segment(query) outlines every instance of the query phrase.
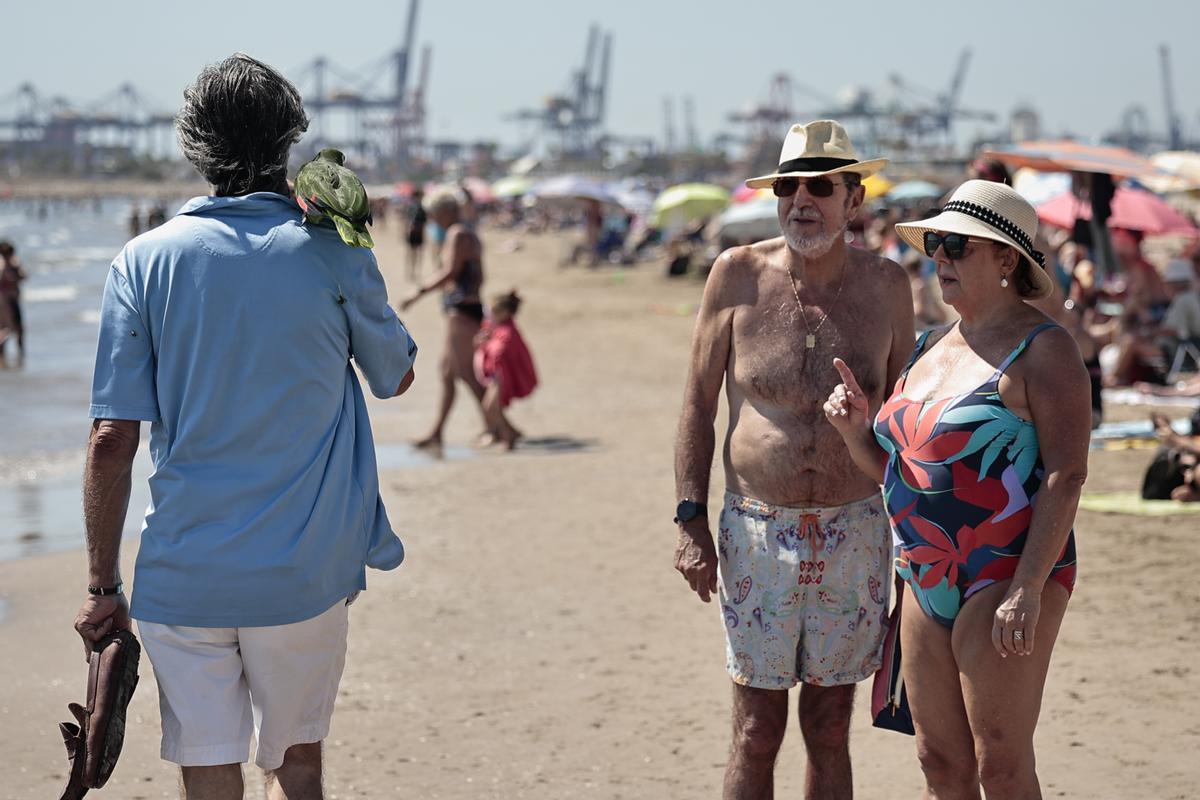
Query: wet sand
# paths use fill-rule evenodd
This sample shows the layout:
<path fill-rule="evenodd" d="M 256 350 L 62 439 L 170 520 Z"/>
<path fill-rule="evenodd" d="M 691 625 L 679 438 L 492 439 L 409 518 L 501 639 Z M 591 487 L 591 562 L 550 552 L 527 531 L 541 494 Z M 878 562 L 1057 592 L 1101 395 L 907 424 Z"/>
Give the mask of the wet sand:
<path fill-rule="evenodd" d="M 353 606 L 349 657 L 326 754 L 330 798 L 702 798 L 717 797 L 728 744 L 729 683 L 724 671 L 721 620 L 716 605 L 702 605 L 672 570 L 672 444 L 699 281 L 666 282 L 659 264 L 624 272 L 556 269 L 564 238 L 532 238 L 518 253 L 499 253 L 507 233 L 486 234 L 489 293 L 519 286 L 527 301 L 520 320 L 544 381 L 532 400 L 515 405 L 512 420 L 531 437 L 551 440 L 513 453 L 464 454 L 417 468 L 383 469 L 384 498 L 408 549 L 408 560 L 397 572 L 369 574 L 370 590 Z M 1199 531 L 1185 518 L 1140 518 L 1083 513 L 1077 522 L 1081 574 L 1052 665 L 1037 743 L 1046 798 L 1191 798 L 1200 788 L 1200 707 L 1195 659 L 1200 643 Z M 0 600 L 8 606 L 0 635 L 10 648 L 0 668 L 5 774 L 0 798 L 56 797 L 67 764 L 55 725 L 84 694 L 85 667 L 71 622 L 82 595 L 85 562 L 81 550 L 0 564 Z M 852 737 L 857 798 L 916 798 L 921 783 L 911 738 L 871 729 L 867 685 L 860 687 Z M 442 319 L 435 299 L 427 298 L 406 317 L 422 347 L 417 383 L 409 396 L 371 406 L 377 440 L 392 448 L 424 432 L 432 416 Z M 104 796 L 133 799 L 175 796 L 176 770 L 158 759 L 157 691 L 148 665 L 132 708 L 124 756 Z M 1089 490 L 1135 487 L 1152 451 L 1093 452 Z M 803 746 L 794 722 L 778 765 L 777 797 L 800 797 L 804 767 Z M 378 251 L 395 298 L 405 289 L 399 227 L 377 230 Z M 448 444 L 465 447 L 479 430 L 479 415 L 461 395 L 448 431 Z M 713 481 L 714 503 L 722 487 L 718 466 Z"/>

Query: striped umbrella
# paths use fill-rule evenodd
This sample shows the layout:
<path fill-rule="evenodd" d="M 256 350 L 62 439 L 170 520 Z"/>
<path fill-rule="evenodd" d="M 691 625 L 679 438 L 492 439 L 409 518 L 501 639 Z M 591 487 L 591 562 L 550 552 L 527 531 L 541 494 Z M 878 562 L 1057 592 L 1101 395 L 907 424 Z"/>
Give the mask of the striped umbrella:
<path fill-rule="evenodd" d="M 1151 161 L 1127 149 L 1116 147 L 1091 145 L 1069 140 L 1055 141 L 1037 141 L 1025 142 L 991 150 L 985 150 L 980 154 L 984 158 L 994 158 L 1014 167 L 1031 167 L 1042 172 L 1077 172 L 1109 174 L 1118 177 L 1131 177 L 1142 178 L 1159 176 L 1166 174 Z"/>

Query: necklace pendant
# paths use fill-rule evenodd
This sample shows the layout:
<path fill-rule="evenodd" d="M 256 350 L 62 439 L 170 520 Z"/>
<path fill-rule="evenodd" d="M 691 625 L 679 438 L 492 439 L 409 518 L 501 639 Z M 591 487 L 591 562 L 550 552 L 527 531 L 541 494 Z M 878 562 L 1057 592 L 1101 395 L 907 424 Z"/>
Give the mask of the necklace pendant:
<path fill-rule="evenodd" d="M 805 345 L 806 349 L 814 349 L 816 342 L 816 338 L 814 334 L 808 334 L 805 338 Z"/>

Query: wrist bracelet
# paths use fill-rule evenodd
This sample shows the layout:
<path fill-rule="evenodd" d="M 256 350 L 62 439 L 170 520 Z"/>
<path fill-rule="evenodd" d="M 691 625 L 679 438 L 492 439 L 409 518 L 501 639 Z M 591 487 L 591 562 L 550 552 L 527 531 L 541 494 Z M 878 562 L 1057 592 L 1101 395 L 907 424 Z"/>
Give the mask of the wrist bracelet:
<path fill-rule="evenodd" d="M 114 586 L 108 587 L 99 587 L 91 586 L 87 587 L 87 590 L 90 595 L 97 596 L 109 596 L 121 593 L 123 589 L 123 583 L 118 583 Z"/>

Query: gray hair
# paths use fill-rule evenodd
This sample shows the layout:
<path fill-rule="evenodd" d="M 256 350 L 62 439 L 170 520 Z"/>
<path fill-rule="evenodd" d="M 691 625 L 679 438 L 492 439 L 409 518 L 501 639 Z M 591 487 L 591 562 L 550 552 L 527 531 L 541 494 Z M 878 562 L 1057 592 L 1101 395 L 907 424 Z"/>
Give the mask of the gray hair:
<path fill-rule="evenodd" d="M 432 213 L 445 209 L 450 209 L 459 210 L 463 202 L 463 198 L 456 190 L 449 188 L 440 188 L 425 198 L 424 204 L 428 211 Z"/>
<path fill-rule="evenodd" d="M 217 196 L 230 196 L 279 188 L 285 181 L 290 148 L 308 128 L 309 121 L 300 95 L 293 84 L 268 65 L 239 52 L 214 65 L 208 65 L 184 92 L 184 104 L 175 121 L 182 154 L 212 186 Z"/>

